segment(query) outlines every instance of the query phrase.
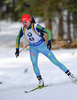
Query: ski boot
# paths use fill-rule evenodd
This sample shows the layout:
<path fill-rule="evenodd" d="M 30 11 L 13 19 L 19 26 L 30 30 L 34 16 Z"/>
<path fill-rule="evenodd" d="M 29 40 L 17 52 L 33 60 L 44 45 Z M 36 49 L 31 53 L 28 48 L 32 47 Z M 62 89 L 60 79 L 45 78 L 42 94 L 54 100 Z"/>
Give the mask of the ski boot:
<path fill-rule="evenodd" d="M 65 72 L 73 82 L 77 82 L 77 78 L 68 70 Z"/>
<path fill-rule="evenodd" d="M 44 82 L 41 76 L 36 77 L 38 78 L 39 82 L 38 87 L 40 87 L 44 86 Z"/>

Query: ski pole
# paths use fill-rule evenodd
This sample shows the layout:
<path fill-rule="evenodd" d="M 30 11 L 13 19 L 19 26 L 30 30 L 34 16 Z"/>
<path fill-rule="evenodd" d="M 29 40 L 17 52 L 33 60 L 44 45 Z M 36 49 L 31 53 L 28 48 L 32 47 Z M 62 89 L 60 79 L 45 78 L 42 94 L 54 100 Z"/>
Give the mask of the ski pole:
<path fill-rule="evenodd" d="M 22 49 L 19 51 L 19 53 L 23 51 L 23 50 L 29 46 L 29 44 L 27 45 Z"/>
<path fill-rule="evenodd" d="M 71 43 L 70 42 L 69 40 L 65 42 L 62 42 L 52 45 L 52 47 L 59 45 Z M 22 49 L 19 51 L 19 53 L 23 51 L 23 50 L 29 46 L 29 44 L 27 45 Z"/>
<path fill-rule="evenodd" d="M 52 45 L 53 46 L 51 47 L 56 46 L 64 44 L 67 44 L 71 42 L 69 40 L 65 42 L 62 42 Z"/>

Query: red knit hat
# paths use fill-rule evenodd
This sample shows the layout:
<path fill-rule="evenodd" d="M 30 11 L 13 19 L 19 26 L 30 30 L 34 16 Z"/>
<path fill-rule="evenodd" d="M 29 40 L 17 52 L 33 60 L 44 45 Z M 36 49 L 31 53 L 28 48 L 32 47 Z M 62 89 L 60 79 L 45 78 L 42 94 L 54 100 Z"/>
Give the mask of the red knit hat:
<path fill-rule="evenodd" d="M 26 14 L 25 14 L 23 15 L 22 16 L 22 22 L 26 22 L 31 21 L 30 15 Z"/>

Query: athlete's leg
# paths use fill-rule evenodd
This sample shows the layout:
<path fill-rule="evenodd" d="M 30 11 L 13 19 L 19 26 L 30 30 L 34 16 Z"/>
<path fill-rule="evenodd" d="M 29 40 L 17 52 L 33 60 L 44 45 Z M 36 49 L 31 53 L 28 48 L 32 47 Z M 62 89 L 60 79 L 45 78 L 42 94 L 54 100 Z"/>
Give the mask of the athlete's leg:
<path fill-rule="evenodd" d="M 32 47 L 34 48 L 30 47 L 30 56 L 33 66 L 33 68 L 38 80 L 39 80 L 39 82 L 38 86 L 44 86 L 44 82 L 40 74 L 40 71 L 38 67 L 38 54 L 39 54 L 38 50 L 35 49 L 38 47 Z"/>
<path fill-rule="evenodd" d="M 67 70 L 68 69 L 64 66 L 66 65 L 64 65 L 60 62 L 59 62 L 51 51 L 51 49 L 50 51 L 44 43 L 41 45 L 43 49 L 40 49 L 40 52 L 44 54 L 47 58 L 49 58 L 50 61 L 54 64 L 58 66 L 62 71 L 66 72 Z"/>
<path fill-rule="evenodd" d="M 30 57 L 32 62 L 33 68 L 33 69 L 37 77 L 40 76 L 40 71 L 38 67 L 38 63 L 37 65 L 38 61 L 38 50 L 37 52 L 34 48 L 30 47 Z"/>
<path fill-rule="evenodd" d="M 66 73 L 69 77 L 70 78 L 74 81 L 77 81 L 77 78 L 64 66 L 66 65 L 64 65 L 60 62 L 59 62 L 51 51 L 52 50 L 49 50 L 44 42 L 38 46 L 38 51 L 45 55 L 48 59 L 49 58 L 50 61 L 54 64 L 58 66 L 62 71 Z"/>

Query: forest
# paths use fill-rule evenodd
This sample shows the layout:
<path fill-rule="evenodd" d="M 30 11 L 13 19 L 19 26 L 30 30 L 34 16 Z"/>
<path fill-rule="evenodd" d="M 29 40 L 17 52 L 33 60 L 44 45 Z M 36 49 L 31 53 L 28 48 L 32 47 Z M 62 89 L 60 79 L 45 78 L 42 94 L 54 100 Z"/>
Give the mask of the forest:
<path fill-rule="evenodd" d="M 50 30 L 52 33 L 52 41 L 60 41 L 67 40 L 71 41 L 70 47 L 77 47 L 77 0 L 0 0 L 0 20 L 5 20 L 3 19 L 8 20 L 10 17 L 11 21 L 17 22 L 15 21 L 21 21 L 21 18 L 24 13 L 30 14 L 28 9 L 22 4 L 25 3 L 30 5 L 30 9 L 34 18 L 39 18 L 39 22 L 44 22 L 46 28 Z M 54 23 L 55 24 L 57 28 L 54 27 Z M 54 31 L 55 30 L 57 31 Z"/>

